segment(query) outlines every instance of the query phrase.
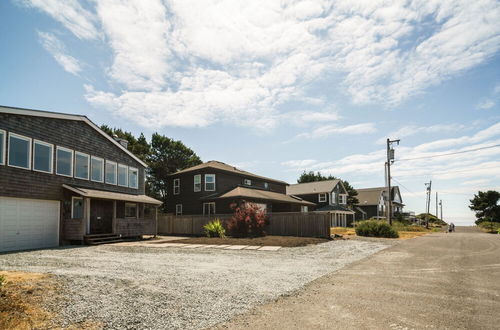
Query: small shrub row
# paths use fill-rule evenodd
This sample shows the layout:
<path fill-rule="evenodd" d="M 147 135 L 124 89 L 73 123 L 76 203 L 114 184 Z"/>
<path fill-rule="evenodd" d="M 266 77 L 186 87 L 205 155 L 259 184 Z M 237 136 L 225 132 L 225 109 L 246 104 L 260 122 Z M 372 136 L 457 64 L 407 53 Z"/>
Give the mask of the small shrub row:
<path fill-rule="evenodd" d="M 362 221 L 358 223 L 355 229 L 357 236 L 373 237 L 394 238 L 398 238 L 399 236 L 398 232 L 387 223 L 383 221 L 372 220 Z"/>

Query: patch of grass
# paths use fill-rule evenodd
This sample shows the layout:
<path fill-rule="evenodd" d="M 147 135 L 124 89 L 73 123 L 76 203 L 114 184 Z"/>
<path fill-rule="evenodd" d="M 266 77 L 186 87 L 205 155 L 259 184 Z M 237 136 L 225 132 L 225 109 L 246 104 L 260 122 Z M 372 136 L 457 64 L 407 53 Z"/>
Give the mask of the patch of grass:
<path fill-rule="evenodd" d="M 197 237 L 172 241 L 168 243 L 202 244 L 225 245 L 241 245 L 264 246 L 274 246 L 293 247 L 306 246 L 306 245 L 323 243 L 328 241 L 328 239 L 324 238 L 303 237 L 285 236 L 279 236 L 270 235 L 262 237 L 246 238 L 224 237 L 226 238 L 210 237 Z"/>
<path fill-rule="evenodd" d="M 330 234 L 332 235 L 336 234 L 345 236 L 345 235 L 349 236 L 354 235 L 356 235 L 355 229 L 354 228 L 338 227 L 331 227 L 330 230 Z"/>
<path fill-rule="evenodd" d="M 478 224 L 478 225 L 481 230 L 488 233 L 500 233 L 500 223 L 498 222 L 482 222 Z"/>
<path fill-rule="evenodd" d="M 426 235 L 430 232 L 424 232 L 406 231 L 400 231 L 398 232 L 400 240 L 401 239 L 409 239 Z"/>

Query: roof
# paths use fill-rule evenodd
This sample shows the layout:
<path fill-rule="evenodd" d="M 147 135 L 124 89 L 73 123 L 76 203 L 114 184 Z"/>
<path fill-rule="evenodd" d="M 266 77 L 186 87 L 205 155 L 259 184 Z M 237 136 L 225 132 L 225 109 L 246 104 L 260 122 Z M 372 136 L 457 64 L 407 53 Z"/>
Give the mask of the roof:
<path fill-rule="evenodd" d="M 351 214 L 354 214 L 355 212 L 345 207 L 338 205 L 328 205 L 317 209 L 315 210 L 319 212 L 326 211 L 342 211 L 347 212 Z"/>
<path fill-rule="evenodd" d="M 358 193 L 357 198 L 359 202 L 358 205 L 362 206 L 367 205 L 378 205 L 380 200 L 380 195 L 381 197 L 382 193 L 386 191 L 386 187 L 375 187 L 373 188 L 355 189 Z M 394 189 L 398 189 L 399 191 L 399 186 L 393 186 L 390 188 Z M 404 205 L 404 204 L 393 201 L 393 203 Z"/>
<path fill-rule="evenodd" d="M 106 191 L 83 188 L 71 186 L 64 184 L 63 183 L 63 187 L 72 191 L 84 197 L 117 200 L 130 202 L 145 203 L 150 204 L 161 205 L 162 202 L 148 196 L 144 195 L 136 195 L 123 193 L 119 193 Z"/>
<path fill-rule="evenodd" d="M 240 198 L 238 197 L 246 198 L 266 200 L 277 202 L 289 203 L 305 205 L 315 205 L 314 203 L 304 200 L 295 196 L 287 195 L 275 192 L 264 190 L 242 187 L 239 186 L 217 197 L 213 199 L 233 198 Z"/>
<path fill-rule="evenodd" d="M 199 165 L 184 169 L 170 175 L 175 175 L 185 173 L 202 169 L 207 168 L 212 168 L 227 172 L 233 173 L 249 177 L 257 178 L 262 180 L 275 182 L 288 185 L 286 182 L 269 178 L 267 177 L 257 175 L 237 168 L 231 165 L 218 161 L 212 160 Z"/>
<path fill-rule="evenodd" d="M 330 193 L 339 182 L 340 180 L 336 179 L 334 180 L 319 181 L 289 185 L 287 188 L 287 194 L 294 195 L 316 194 L 319 193 Z"/>
<path fill-rule="evenodd" d="M 0 105 L 0 113 L 4 113 L 29 116 L 51 118 L 69 120 L 82 121 L 86 123 L 102 135 L 120 149 L 126 153 L 135 160 L 143 166 L 148 167 L 144 162 L 122 145 L 112 137 L 102 130 L 100 128 L 84 115 L 79 115 L 45 111 L 13 107 L 3 106 Z"/>

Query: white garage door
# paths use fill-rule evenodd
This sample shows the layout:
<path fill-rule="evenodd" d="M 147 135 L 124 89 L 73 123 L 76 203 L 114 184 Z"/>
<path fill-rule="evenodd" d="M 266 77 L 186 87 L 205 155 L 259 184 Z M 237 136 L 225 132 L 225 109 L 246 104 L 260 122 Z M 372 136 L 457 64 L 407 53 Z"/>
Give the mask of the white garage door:
<path fill-rule="evenodd" d="M 0 252 L 29 249 L 45 248 L 58 246 L 59 242 L 59 201 L 40 200 L 0 197 Z"/>

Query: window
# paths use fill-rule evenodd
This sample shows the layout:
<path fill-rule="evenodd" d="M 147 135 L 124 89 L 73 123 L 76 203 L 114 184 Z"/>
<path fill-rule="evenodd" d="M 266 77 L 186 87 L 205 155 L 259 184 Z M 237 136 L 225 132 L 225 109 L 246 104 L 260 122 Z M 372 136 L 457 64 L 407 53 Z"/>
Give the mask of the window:
<path fill-rule="evenodd" d="M 135 203 L 125 203 L 125 217 L 130 218 L 136 218 L 137 216 L 137 204 Z"/>
<path fill-rule="evenodd" d="M 341 195 L 339 195 L 339 200 L 340 198 L 339 203 L 342 204 L 347 204 L 347 195 L 343 194 Z"/>
<path fill-rule="evenodd" d="M 33 170 L 36 171 L 48 173 L 53 173 L 53 145 L 38 140 L 34 140 L 33 157 Z"/>
<path fill-rule="evenodd" d="M 129 167 L 129 187 L 137 189 L 138 187 L 138 169 L 136 168 Z"/>
<path fill-rule="evenodd" d="M 117 177 L 117 164 L 118 163 L 107 160 L 106 159 L 105 166 L 105 181 L 106 183 L 116 185 Z"/>
<path fill-rule="evenodd" d="M 4 165 L 5 163 L 5 137 L 6 132 L 2 130 L 0 130 L 0 165 Z"/>
<path fill-rule="evenodd" d="M 9 141 L 8 164 L 9 166 L 27 169 L 31 169 L 31 165 L 30 161 L 31 157 L 31 139 L 17 134 L 9 133 Z"/>
<path fill-rule="evenodd" d="M 264 182 L 264 189 L 269 189 L 269 184 L 266 182 Z"/>
<path fill-rule="evenodd" d="M 215 191 L 215 174 L 205 174 L 205 191 Z"/>
<path fill-rule="evenodd" d="M 83 198 L 79 197 L 72 197 L 72 201 L 71 218 L 74 219 L 82 219 L 83 217 Z"/>
<path fill-rule="evenodd" d="M 203 215 L 214 215 L 215 213 L 215 202 L 211 202 L 207 203 L 203 203 Z"/>
<path fill-rule="evenodd" d="M 97 182 L 103 182 L 104 164 L 104 160 L 101 158 L 96 157 L 92 156 L 91 159 L 91 180 Z"/>
<path fill-rule="evenodd" d="M 194 192 L 200 192 L 201 190 L 201 176 L 199 173 L 198 175 L 194 175 Z"/>
<path fill-rule="evenodd" d="M 336 194 L 337 193 L 333 192 L 331 194 L 331 200 L 330 204 L 334 204 L 338 203 L 336 201 Z"/>
<path fill-rule="evenodd" d="M 244 186 L 245 185 L 251 186 L 252 182 L 250 179 L 244 179 L 243 182 Z"/>
<path fill-rule="evenodd" d="M 180 193 L 180 179 L 174 179 L 173 182 L 173 194 L 176 195 Z"/>
<path fill-rule="evenodd" d="M 83 179 L 88 180 L 89 178 L 90 155 L 79 152 L 75 152 L 75 178 Z"/>
<path fill-rule="evenodd" d="M 128 187 L 128 168 L 127 166 L 122 164 L 118 164 L 118 185 L 121 186 Z"/>
<path fill-rule="evenodd" d="M 307 206 L 302 205 L 301 208 L 301 212 L 304 213 L 308 212 L 308 206 L 306 205 Z"/>
<path fill-rule="evenodd" d="M 327 200 L 327 195 L 326 193 L 322 193 L 320 194 L 319 195 L 319 202 L 326 202 Z"/>
<path fill-rule="evenodd" d="M 73 150 L 61 147 L 58 146 L 56 150 L 56 174 L 58 174 L 64 176 L 68 176 L 72 177 L 73 175 Z"/>
<path fill-rule="evenodd" d="M 182 215 L 182 204 L 176 204 L 176 215 Z"/>

